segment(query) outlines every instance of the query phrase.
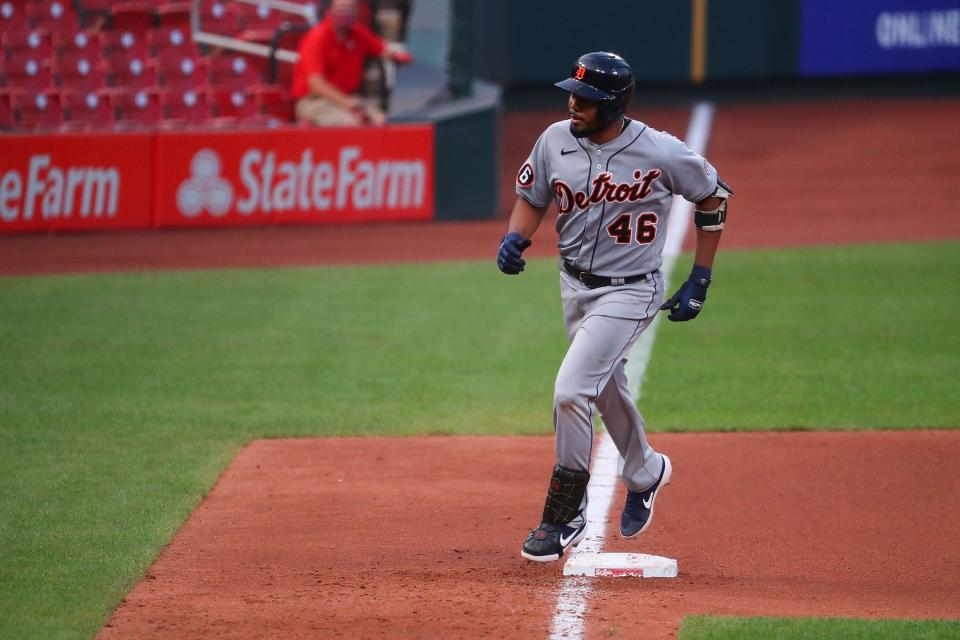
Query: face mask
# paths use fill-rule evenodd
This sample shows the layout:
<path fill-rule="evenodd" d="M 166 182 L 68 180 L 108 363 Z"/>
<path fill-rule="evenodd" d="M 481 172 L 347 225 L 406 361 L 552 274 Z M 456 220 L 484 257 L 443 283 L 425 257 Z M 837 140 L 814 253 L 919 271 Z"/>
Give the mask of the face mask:
<path fill-rule="evenodd" d="M 336 12 L 338 13 L 331 13 L 332 20 L 335 27 L 339 29 L 348 29 L 353 26 L 356 20 L 356 14 L 351 12 L 343 13 Z"/>

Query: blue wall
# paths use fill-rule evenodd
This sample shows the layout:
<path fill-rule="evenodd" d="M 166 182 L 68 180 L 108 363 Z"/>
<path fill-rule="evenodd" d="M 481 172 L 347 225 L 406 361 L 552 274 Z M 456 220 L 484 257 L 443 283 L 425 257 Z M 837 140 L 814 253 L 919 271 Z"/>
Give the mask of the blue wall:
<path fill-rule="evenodd" d="M 960 70 L 960 2 L 939 0 L 865 0 L 841 2 L 834 0 L 804 0 L 802 16 L 799 73 L 806 76 L 921 72 L 951 70 Z"/>

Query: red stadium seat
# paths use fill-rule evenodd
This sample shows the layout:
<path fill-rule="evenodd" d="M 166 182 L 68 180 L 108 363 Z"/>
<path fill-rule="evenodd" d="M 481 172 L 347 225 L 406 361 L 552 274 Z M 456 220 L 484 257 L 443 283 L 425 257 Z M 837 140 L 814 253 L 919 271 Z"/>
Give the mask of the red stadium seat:
<path fill-rule="evenodd" d="M 244 3 L 241 10 L 244 25 L 244 29 L 237 37 L 250 42 L 268 43 L 272 40 L 274 33 L 279 26 L 285 22 L 299 21 L 300 19 L 293 15 L 288 13 L 270 9 L 267 5 L 263 4 L 252 5 Z"/>
<path fill-rule="evenodd" d="M 161 97 L 161 102 L 165 111 L 166 118 L 171 121 L 190 124 L 199 124 L 205 122 L 211 118 L 207 91 L 203 90 L 186 89 L 182 91 L 178 90 L 165 90 Z"/>
<path fill-rule="evenodd" d="M 209 60 L 210 79 L 211 84 L 218 89 L 232 90 L 237 89 L 244 89 L 260 83 L 262 79 L 259 70 L 255 65 L 251 64 L 249 59 L 242 55 L 224 53 Z"/>
<path fill-rule="evenodd" d="M 61 94 L 61 107 L 68 113 L 70 129 L 79 129 L 108 128 L 114 124 L 115 120 L 114 110 L 109 102 L 109 90 L 93 91 L 75 91 L 63 90 Z"/>
<path fill-rule="evenodd" d="M 7 86 L 15 89 L 35 92 L 53 87 L 53 78 L 49 60 L 39 59 L 25 52 L 15 52 L 4 58 L 3 63 L 3 74 L 6 79 Z"/>
<path fill-rule="evenodd" d="M 225 118 L 235 118 L 240 119 L 252 117 L 258 114 L 257 106 L 253 98 L 242 89 L 228 90 L 218 90 L 212 91 L 212 98 L 217 117 Z"/>
<path fill-rule="evenodd" d="M 263 29 L 274 30 L 284 22 L 291 20 L 294 16 L 288 13 L 272 9 L 265 4 L 256 4 L 256 5 L 244 3 L 241 10 L 245 21 L 245 28 L 250 29 Z"/>
<path fill-rule="evenodd" d="M 258 75 L 261 80 L 258 82 L 266 82 L 269 77 L 269 70 L 270 66 L 268 58 L 259 56 L 249 56 L 247 59 L 247 63 L 255 69 Z"/>
<path fill-rule="evenodd" d="M 201 8 L 200 22 L 201 30 L 210 33 L 233 36 L 242 30 L 242 22 L 239 10 L 232 4 L 228 5 L 218 1 L 210 3 L 204 3 Z"/>
<path fill-rule="evenodd" d="M 289 125 L 289 122 L 275 116 L 265 115 L 256 115 L 236 122 L 234 126 L 240 128 L 259 129 L 276 128 L 283 125 Z"/>
<path fill-rule="evenodd" d="M 91 13 L 98 13 L 109 14 L 113 6 L 117 4 L 116 0 L 77 0 L 78 9 L 82 12 Z"/>
<path fill-rule="evenodd" d="M 80 29 L 79 17 L 69 0 L 41 0 L 37 2 L 30 2 L 27 6 L 27 15 L 32 21 L 35 28 L 45 30 L 52 33 L 76 31 Z"/>
<path fill-rule="evenodd" d="M 251 87 L 248 91 L 253 97 L 261 111 L 259 112 L 269 115 L 281 115 L 286 114 L 289 110 L 289 116 L 293 115 L 293 105 L 290 99 L 285 88 L 278 85 L 270 84 L 262 84 Z"/>
<path fill-rule="evenodd" d="M 155 26 L 155 8 L 151 3 L 130 1 L 120 4 L 116 4 L 111 7 L 111 17 L 113 30 L 126 31 L 142 34 Z"/>
<path fill-rule="evenodd" d="M 113 78 L 114 85 L 119 88 L 132 89 L 145 89 L 158 86 L 158 78 L 155 66 L 152 62 L 136 55 L 128 55 L 121 51 L 110 56 L 109 63 L 110 72 Z"/>
<path fill-rule="evenodd" d="M 146 40 L 145 33 L 140 33 L 128 30 L 121 30 L 119 31 L 109 31 L 101 34 L 101 46 L 109 50 L 111 56 L 121 52 L 144 59 L 150 56 Z"/>
<path fill-rule="evenodd" d="M 38 59 L 48 59 L 53 55 L 54 51 L 53 39 L 48 32 L 40 30 L 27 31 L 23 30 L 11 30 L 0 33 L 0 40 L 4 49 L 10 53 L 17 52 L 21 53 L 25 52 Z"/>
<path fill-rule="evenodd" d="M 76 4 L 80 15 L 81 21 L 85 28 L 97 31 L 103 28 L 106 24 L 111 12 L 111 7 L 115 2 L 112 0 L 76 0 Z"/>
<path fill-rule="evenodd" d="M 172 2 L 159 5 L 156 10 L 158 21 L 160 26 L 166 28 L 171 28 L 176 27 L 184 30 L 190 32 L 190 24 L 191 2 Z"/>
<path fill-rule="evenodd" d="M 101 45 L 94 33 L 83 31 L 79 31 L 71 33 L 64 32 L 59 34 L 58 33 L 54 43 L 66 53 L 71 52 L 85 52 L 92 55 L 95 51 L 98 58 L 101 54 Z"/>
<path fill-rule="evenodd" d="M 23 31 L 29 29 L 29 23 L 26 12 L 26 2 L 23 0 L 0 0 L 0 32 L 7 33 L 11 33 L 17 31 Z"/>
<path fill-rule="evenodd" d="M 98 51 L 93 55 L 83 51 L 66 53 L 57 59 L 57 69 L 62 87 L 74 89 L 97 89 L 106 86 L 103 62 Z"/>
<path fill-rule="evenodd" d="M 173 51 L 192 56 L 199 54 L 196 46 L 192 41 L 189 28 L 185 29 L 178 27 L 164 27 L 152 30 L 147 33 L 146 40 L 149 48 L 153 51 L 154 55 L 160 55 L 168 51 Z"/>
<path fill-rule="evenodd" d="M 157 64 L 162 84 L 169 87 L 181 89 L 201 87 L 207 83 L 204 65 L 200 58 L 190 55 L 185 55 L 175 51 L 162 53 L 157 59 Z"/>
<path fill-rule="evenodd" d="M 248 92 L 253 96 L 260 114 L 271 116 L 285 122 L 289 122 L 293 120 L 293 103 L 283 88 L 273 85 L 260 85 L 251 88 Z"/>
<path fill-rule="evenodd" d="M 14 114 L 13 106 L 11 103 L 11 96 L 5 92 L 0 92 L 0 130 L 5 129 L 10 129 L 15 128 L 16 124 Z"/>
<path fill-rule="evenodd" d="M 128 7 L 126 6 L 137 5 L 149 6 L 153 12 L 155 14 L 158 7 L 171 1 L 177 1 L 192 2 L 192 0 L 112 0 L 112 8 L 115 8 L 119 6 Z"/>
<path fill-rule="evenodd" d="M 63 114 L 60 105 L 59 96 L 55 90 L 47 90 L 38 92 L 26 92 L 13 95 L 13 101 L 20 115 L 20 127 L 26 130 L 47 130 L 60 128 L 64 122 Z"/>
<path fill-rule="evenodd" d="M 158 91 L 147 89 L 134 91 L 118 90 L 113 93 L 113 105 L 119 114 L 118 123 L 130 126 L 153 126 L 163 118 Z"/>

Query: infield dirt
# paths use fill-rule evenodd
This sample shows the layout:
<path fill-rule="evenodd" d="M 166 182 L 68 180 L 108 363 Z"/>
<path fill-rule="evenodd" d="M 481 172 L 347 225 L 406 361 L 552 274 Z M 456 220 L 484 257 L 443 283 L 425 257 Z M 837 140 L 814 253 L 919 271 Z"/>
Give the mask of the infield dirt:
<path fill-rule="evenodd" d="M 550 627 L 563 565 L 529 563 L 518 556 L 523 536 L 537 522 L 553 458 L 552 438 L 427 437 L 259 440 L 245 448 L 100 633 L 100 638 L 437 637 L 544 638 Z M 681 574 L 676 580 L 596 579 L 589 603 L 588 628 L 590 637 L 672 637 L 684 615 L 700 613 L 915 618 L 960 617 L 960 549 L 954 540 L 960 521 L 954 502 L 960 491 L 960 477 L 953 470 L 960 453 L 960 431 L 847 433 L 657 434 L 651 439 L 674 459 L 674 479 L 657 500 L 656 522 L 645 536 L 627 542 L 616 537 L 614 523 L 608 529 L 606 551 L 644 551 L 678 558 Z"/>

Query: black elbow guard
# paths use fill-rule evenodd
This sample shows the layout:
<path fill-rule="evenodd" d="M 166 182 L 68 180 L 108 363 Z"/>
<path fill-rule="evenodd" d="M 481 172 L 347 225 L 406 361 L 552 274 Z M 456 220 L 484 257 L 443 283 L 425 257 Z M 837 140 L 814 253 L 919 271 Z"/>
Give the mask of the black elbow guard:
<path fill-rule="evenodd" d="M 710 211 L 695 211 L 694 221 L 697 228 L 706 231 L 719 231 L 723 229 L 726 216 L 726 200 L 716 210 Z"/>
<path fill-rule="evenodd" d="M 718 177 L 716 190 L 711 197 L 723 198 L 721 202 L 716 208 L 709 210 L 695 209 L 694 222 L 698 229 L 706 231 L 719 231 L 723 229 L 726 217 L 727 203 L 728 198 L 733 195 L 732 190 Z"/>

